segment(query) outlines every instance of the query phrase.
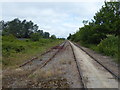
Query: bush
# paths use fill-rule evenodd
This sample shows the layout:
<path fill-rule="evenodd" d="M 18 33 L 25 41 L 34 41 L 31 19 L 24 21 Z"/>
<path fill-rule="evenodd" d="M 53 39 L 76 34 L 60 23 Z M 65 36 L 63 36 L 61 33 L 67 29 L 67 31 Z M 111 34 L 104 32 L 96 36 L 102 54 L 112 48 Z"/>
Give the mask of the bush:
<path fill-rule="evenodd" d="M 39 41 L 40 37 L 40 34 L 36 33 L 34 33 L 30 35 L 31 40 L 34 41 Z"/>
<path fill-rule="evenodd" d="M 16 53 L 24 51 L 26 47 L 25 46 L 23 42 L 25 41 L 22 41 L 16 39 L 16 38 L 10 35 L 11 36 L 3 36 L 2 39 L 2 52 L 3 56 L 7 56 L 6 57 L 10 56 L 11 53 Z"/>
<path fill-rule="evenodd" d="M 56 36 L 55 35 L 51 35 L 50 39 L 51 38 L 52 39 L 56 39 Z"/>
<path fill-rule="evenodd" d="M 97 45 L 99 52 L 106 54 L 104 55 L 114 56 L 112 57 L 117 57 L 118 55 L 118 37 L 113 36 L 109 36 L 109 37 L 101 41 L 99 45 L 98 43 L 98 47 Z"/>

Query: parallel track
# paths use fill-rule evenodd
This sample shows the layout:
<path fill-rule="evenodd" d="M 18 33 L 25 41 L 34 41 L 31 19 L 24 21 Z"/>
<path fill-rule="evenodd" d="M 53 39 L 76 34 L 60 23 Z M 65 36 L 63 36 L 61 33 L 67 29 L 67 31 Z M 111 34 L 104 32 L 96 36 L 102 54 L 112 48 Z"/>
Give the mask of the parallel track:
<path fill-rule="evenodd" d="M 38 68 L 40 69 L 46 65 L 49 63 L 47 62 L 49 62 L 62 50 L 66 42 L 65 42 L 60 45 L 58 46 L 62 47 L 58 49 L 55 53 L 56 54 L 53 54 L 48 60 L 44 60 L 46 61 L 42 63 L 43 64 L 31 70 L 28 74 L 29 75 L 36 71 Z M 20 66 L 18 67 L 22 67 L 26 65 L 34 60 L 36 60 L 34 59 L 36 58 L 32 59 L 24 63 Z M 41 55 L 44 55 L 52 50 L 54 47 L 52 49 Z"/>
<path fill-rule="evenodd" d="M 40 68 L 44 67 L 47 63 L 53 59 L 63 48 L 65 46 L 66 42 L 65 41 L 59 50 L 58 48 L 58 50 L 53 56 L 43 63 L 41 67 Z"/>
<path fill-rule="evenodd" d="M 26 65 L 34 60 L 38 59 L 38 57 L 33 57 L 33 58 L 25 62 L 18 67 L 22 67 Z M 54 47 L 53 48 L 52 48 L 49 50 L 41 54 L 40 56 L 42 56 L 52 51 Z M 55 54 L 55 55 L 52 56 L 53 59 L 53 56 L 55 56 L 60 50 L 59 48 L 58 50 Z M 64 42 L 62 48 L 63 48 L 66 42 Z M 59 45 L 55 46 L 56 47 L 61 45 Z"/>
<path fill-rule="evenodd" d="M 84 81 L 83 74 L 81 71 L 82 71 L 80 67 L 80 65 L 79 65 L 77 60 L 72 46 L 70 42 L 69 43 L 73 53 L 74 59 L 76 63 L 76 67 L 77 67 L 80 78 L 80 80 L 82 84 L 84 90 L 88 90 L 86 85 Z"/>
<path fill-rule="evenodd" d="M 99 64 L 106 70 L 110 73 L 111 73 L 111 75 L 115 77 L 116 80 L 117 78 L 118 82 L 120 81 L 120 77 L 113 72 L 101 63 L 87 52 L 78 45 L 74 43 L 74 45 L 78 47 L 84 52 L 88 55 Z M 77 60 L 72 46 L 70 42 L 69 42 L 72 49 L 73 55 L 74 55 L 74 59 L 76 63 L 77 68 L 80 76 L 80 78 L 82 82 L 83 88 L 86 90 L 88 90 L 86 83 L 83 81 L 85 81 L 83 75 L 81 68 Z"/>
<path fill-rule="evenodd" d="M 80 78 L 80 80 L 84 90 L 88 90 L 88 89 L 85 82 L 82 71 L 78 62 L 76 58 L 75 53 L 72 46 L 70 42 L 69 43 L 73 53 L 74 59 L 76 63 L 76 67 L 77 67 Z M 103 67 L 110 73 L 118 80 L 120 80 L 120 77 L 115 74 L 101 63 L 88 53 L 78 45 L 77 44 L 73 44 L 76 45 L 78 47 L 88 55 L 94 60 L 98 63 Z M 47 62 L 49 62 L 60 52 L 63 48 L 63 46 L 65 50 L 67 46 L 70 46 L 68 45 L 65 47 L 64 47 L 66 43 L 65 41 L 61 46 L 61 48 L 56 51 L 55 54 L 54 54 L 40 66 L 39 69 L 40 69 L 46 65 L 49 63 Z M 19 67 L 21 67 L 34 60 L 35 59 L 37 58 L 35 58 L 31 60 L 26 63 L 24 63 L 24 64 Z M 43 55 L 51 51 L 52 51 L 53 48 L 43 54 L 40 55 Z M 30 72 L 30 74 L 34 72 L 37 68 L 36 68 Z"/>
<path fill-rule="evenodd" d="M 116 75 L 114 72 L 109 69 L 104 65 L 91 55 L 78 45 L 79 44 L 74 43 L 74 45 L 76 45 L 78 47 L 84 52 L 88 55 L 95 61 L 103 67 L 105 68 L 103 69 L 106 69 L 110 74 L 111 72 L 112 76 L 116 78 L 116 80 L 120 81 L 120 76 Z"/>

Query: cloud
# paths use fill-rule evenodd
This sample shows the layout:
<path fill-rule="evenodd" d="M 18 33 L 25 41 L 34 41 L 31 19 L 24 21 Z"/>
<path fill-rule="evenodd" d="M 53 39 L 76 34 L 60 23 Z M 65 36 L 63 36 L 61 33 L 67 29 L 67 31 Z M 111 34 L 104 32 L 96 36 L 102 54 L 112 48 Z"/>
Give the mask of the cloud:
<path fill-rule="evenodd" d="M 25 19 L 29 21 L 30 20 L 31 20 L 35 23 L 39 25 L 39 29 L 41 29 L 45 31 L 50 32 L 52 34 L 58 35 L 56 36 L 59 37 L 65 37 L 65 38 L 70 34 L 68 33 L 73 33 L 81 27 L 83 26 L 82 21 L 84 20 L 88 20 L 90 21 L 96 12 L 100 9 L 104 2 L 101 1 L 101 2 L 66 2 L 32 2 L 19 2 L 21 3 L 13 2 L 2 3 L 2 19 L 6 21 L 13 20 L 15 18 L 19 18 L 21 20 Z"/>

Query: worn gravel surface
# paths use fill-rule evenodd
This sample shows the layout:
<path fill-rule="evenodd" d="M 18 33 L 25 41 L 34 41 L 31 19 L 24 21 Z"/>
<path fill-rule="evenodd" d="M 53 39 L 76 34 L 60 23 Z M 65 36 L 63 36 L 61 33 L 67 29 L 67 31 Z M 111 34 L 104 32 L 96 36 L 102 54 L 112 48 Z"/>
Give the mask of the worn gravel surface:
<path fill-rule="evenodd" d="M 53 56 L 53 54 L 59 49 L 54 49 L 50 52 L 44 55 L 40 58 L 36 59 L 22 67 L 10 70 L 6 70 L 3 74 L 3 75 L 2 79 L 3 83 L 2 87 L 5 88 L 82 88 L 81 82 L 79 76 L 76 66 L 76 64 L 73 57 L 73 52 L 72 54 L 71 48 L 68 42 L 67 42 L 62 50 L 49 62 L 44 67 L 40 68 L 41 65 L 47 60 L 51 57 Z"/>
<path fill-rule="evenodd" d="M 83 47 L 79 45 L 79 47 L 80 47 L 84 50 L 90 55 L 95 58 L 95 59 L 101 63 L 106 67 L 116 74 L 116 75 L 120 75 L 119 72 L 119 66 L 115 61 L 114 59 L 108 56 L 106 56 L 102 54 L 96 52 L 88 48 L 84 47 Z"/>
<path fill-rule="evenodd" d="M 2 87 L 5 88 L 83 88 L 80 77 L 75 60 L 74 59 L 73 53 L 70 45 L 68 41 L 67 41 L 65 45 L 56 56 L 43 67 L 41 69 L 41 65 L 48 60 L 58 51 L 59 47 L 53 48 L 53 50 L 27 64 L 24 66 L 14 69 L 7 70 L 3 71 L 2 78 Z M 75 54 L 76 57 L 79 62 L 80 68 L 81 66 L 81 71 L 84 75 L 84 81 L 88 88 L 116 88 L 118 87 L 118 83 L 114 78 L 113 76 L 97 63 L 88 55 L 79 48 L 74 45 L 71 43 L 73 47 Z M 99 55 L 94 52 L 93 52 L 86 48 L 82 47 L 82 48 L 101 61 L 105 65 L 112 70 L 117 74 L 118 68 L 117 70 L 118 65 L 111 61 L 113 60 L 110 60 L 109 62 L 109 58 L 106 58 L 106 56 Z M 62 46 L 63 44 L 59 45 Z"/>
<path fill-rule="evenodd" d="M 78 62 L 82 71 L 83 76 L 83 80 L 84 80 L 87 87 L 88 88 L 118 88 L 118 81 L 106 70 L 94 60 L 88 55 L 78 47 L 74 45 L 74 44 L 70 42 L 74 50 L 75 55 Z"/>

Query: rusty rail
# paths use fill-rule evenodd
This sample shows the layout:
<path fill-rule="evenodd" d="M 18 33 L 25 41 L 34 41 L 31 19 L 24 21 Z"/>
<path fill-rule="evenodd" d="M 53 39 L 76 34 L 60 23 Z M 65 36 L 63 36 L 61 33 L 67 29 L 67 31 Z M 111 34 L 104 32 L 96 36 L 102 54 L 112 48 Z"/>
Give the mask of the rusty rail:
<path fill-rule="evenodd" d="M 104 65 L 91 55 L 81 47 L 77 44 L 76 43 L 72 43 L 78 47 L 88 55 L 99 64 L 103 67 L 105 68 L 103 69 L 105 69 L 110 73 L 119 81 L 120 81 L 120 76 L 117 75 L 109 69 Z"/>
<path fill-rule="evenodd" d="M 54 49 L 58 49 L 58 51 L 49 59 L 45 62 L 44 62 L 40 68 L 41 69 L 43 67 L 50 61 L 62 50 L 66 43 L 65 41 L 64 44 L 61 46 L 54 47 Z"/>
<path fill-rule="evenodd" d="M 76 67 L 77 67 L 80 78 L 80 81 L 83 81 L 81 82 L 84 90 L 88 90 L 86 84 L 85 85 L 83 74 L 79 64 L 78 63 L 78 62 L 75 55 L 73 48 L 70 42 L 69 43 L 73 53 L 74 59 L 76 63 Z"/>
<path fill-rule="evenodd" d="M 38 68 L 40 69 L 46 65 L 47 65 L 47 63 L 51 61 L 59 52 L 63 49 L 66 43 L 65 41 L 62 46 L 62 48 L 58 49 L 58 51 L 50 58 L 44 62 L 41 66 L 36 68 L 32 70 L 29 74 L 30 75 L 31 74 Z"/>
<path fill-rule="evenodd" d="M 60 47 L 61 44 L 60 44 L 56 46 L 51 48 L 51 49 L 41 54 L 40 56 L 42 56 L 52 51 L 53 49 L 61 49 L 61 45 Z M 24 66 L 29 63 L 36 59 L 38 59 L 38 57 L 33 57 L 33 58 L 18 66 L 20 67 Z M 66 43 L 65 41 L 64 43 Z M 63 43 L 63 45 L 64 45 L 64 44 Z M 59 48 L 57 48 L 57 47 L 58 47 Z"/>

